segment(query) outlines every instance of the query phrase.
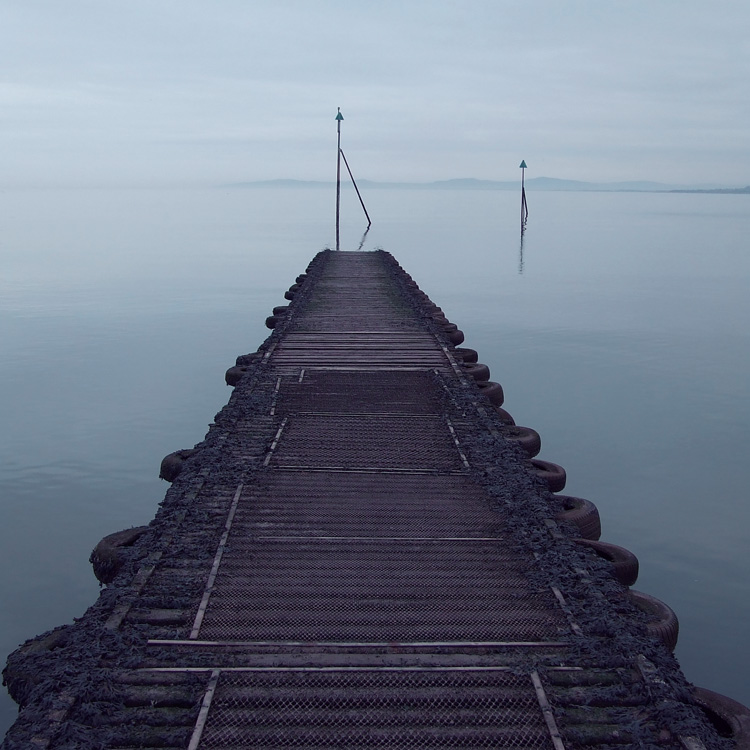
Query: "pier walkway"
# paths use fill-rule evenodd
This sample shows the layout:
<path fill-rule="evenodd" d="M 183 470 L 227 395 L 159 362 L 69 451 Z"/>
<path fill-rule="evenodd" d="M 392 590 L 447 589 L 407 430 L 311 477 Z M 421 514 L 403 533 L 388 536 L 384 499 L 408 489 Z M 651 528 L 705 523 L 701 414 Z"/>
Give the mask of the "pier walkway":
<path fill-rule="evenodd" d="M 647 632 L 648 621 L 602 559 L 570 539 L 579 531 L 554 519 L 565 506 L 537 476 L 506 417 L 479 390 L 453 345 L 462 335 L 444 323 L 388 253 L 325 252 L 318 255 L 290 294 L 292 304 L 269 321 L 275 330 L 256 354 L 240 358 L 241 376 L 228 403 L 175 479 L 156 518 L 131 546 L 116 549 L 118 574 L 81 620 L 29 643 L 12 656 L 5 679 L 23 709 L 3 748 L 202 748 L 594 748 L 624 747 L 729 748 L 691 699 L 691 689 L 667 648 Z"/>

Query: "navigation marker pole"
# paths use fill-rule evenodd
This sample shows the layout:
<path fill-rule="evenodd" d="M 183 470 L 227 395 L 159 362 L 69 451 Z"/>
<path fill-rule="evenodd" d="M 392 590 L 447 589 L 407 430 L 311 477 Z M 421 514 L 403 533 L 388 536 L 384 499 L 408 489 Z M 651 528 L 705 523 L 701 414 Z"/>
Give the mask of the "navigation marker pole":
<path fill-rule="evenodd" d="M 358 250 L 362 248 L 363 245 L 372 223 L 359 190 L 345 155 L 341 147 L 341 121 L 344 120 L 339 107 L 336 118 L 337 122 L 337 138 L 338 142 L 337 151 L 337 169 L 336 192 L 336 251 L 340 250 L 340 204 L 341 182 L 341 159 L 343 158 L 345 165 L 368 222 L 367 227 L 360 243 Z"/>
<path fill-rule="evenodd" d="M 340 111 L 339 107 L 336 118 L 337 124 L 337 179 L 336 202 L 336 250 L 340 250 L 340 177 L 341 149 L 340 145 L 341 141 L 341 121 L 344 119 Z"/>
<path fill-rule="evenodd" d="M 521 234 L 522 236 L 526 228 L 526 224 L 528 219 L 528 209 L 525 191 L 525 170 L 527 167 L 525 160 L 523 160 L 519 166 L 522 170 L 522 183 L 521 206 Z"/>

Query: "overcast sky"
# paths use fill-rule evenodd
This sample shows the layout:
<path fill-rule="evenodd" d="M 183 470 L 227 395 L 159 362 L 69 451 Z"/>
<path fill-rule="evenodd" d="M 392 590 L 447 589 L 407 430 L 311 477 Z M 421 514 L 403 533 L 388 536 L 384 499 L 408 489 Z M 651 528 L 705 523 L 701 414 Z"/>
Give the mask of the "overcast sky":
<path fill-rule="evenodd" d="M 743 185 L 750 184 L 750 1 L 741 0 L 315 0 L 0 0 L 0 185 L 203 184 L 278 178 L 325 180 L 335 179 L 336 110 L 343 109 L 342 144 L 357 179 L 424 181 L 457 177 L 516 180 L 521 158 L 529 164 L 527 175 L 601 181 L 648 179 L 679 183 L 712 182 Z"/>

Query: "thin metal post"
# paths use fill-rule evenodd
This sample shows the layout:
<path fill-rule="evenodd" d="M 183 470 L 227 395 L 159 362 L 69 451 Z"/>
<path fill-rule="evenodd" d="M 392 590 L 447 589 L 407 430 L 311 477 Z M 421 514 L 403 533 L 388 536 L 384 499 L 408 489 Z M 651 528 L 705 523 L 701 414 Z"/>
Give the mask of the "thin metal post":
<path fill-rule="evenodd" d="M 339 107 L 336 118 L 337 122 L 337 177 L 336 200 L 336 251 L 340 250 L 340 175 L 341 149 L 340 145 L 341 141 L 341 122 L 343 119 Z"/>
<path fill-rule="evenodd" d="M 371 225 L 371 221 L 368 213 L 362 198 L 355 181 L 347 160 L 343 151 L 344 150 L 339 149 L 340 153 L 344 160 L 344 162 L 355 189 L 366 217 L 368 220 L 368 230 Z"/>

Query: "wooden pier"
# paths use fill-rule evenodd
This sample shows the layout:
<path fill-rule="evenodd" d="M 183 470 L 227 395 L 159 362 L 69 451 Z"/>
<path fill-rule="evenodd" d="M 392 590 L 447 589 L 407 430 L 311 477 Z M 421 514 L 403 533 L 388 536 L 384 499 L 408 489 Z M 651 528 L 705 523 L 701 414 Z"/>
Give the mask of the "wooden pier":
<path fill-rule="evenodd" d="M 151 525 L 99 546 L 95 561 L 109 585 L 82 619 L 24 644 L 10 659 L 4 678 L 22 709 L 2 748 L 152 748 L 216 750 L 234 748 L 609 748 L 613 747 L 722 748 L 733 744 L 720 736 L 664 642 L 677 637 L 647 604 L 612 575 L 612 565 L 575 536 L 597 536 L 593 517 L 582 518 L 579 504 L 549 491 L 543 464 L 532 465 L 524 433 L 499 409 L 501 387 L 476 384 L 470 355 L 455 348 L 462 338 L 386 252 L 318 254 L 288 294 L 291 303 L 268 320 L 274 331 L 257 353 L 240 358 L 228 377 L 237 387 L 196 450 L 173 458 L 174 481 Z"/>

